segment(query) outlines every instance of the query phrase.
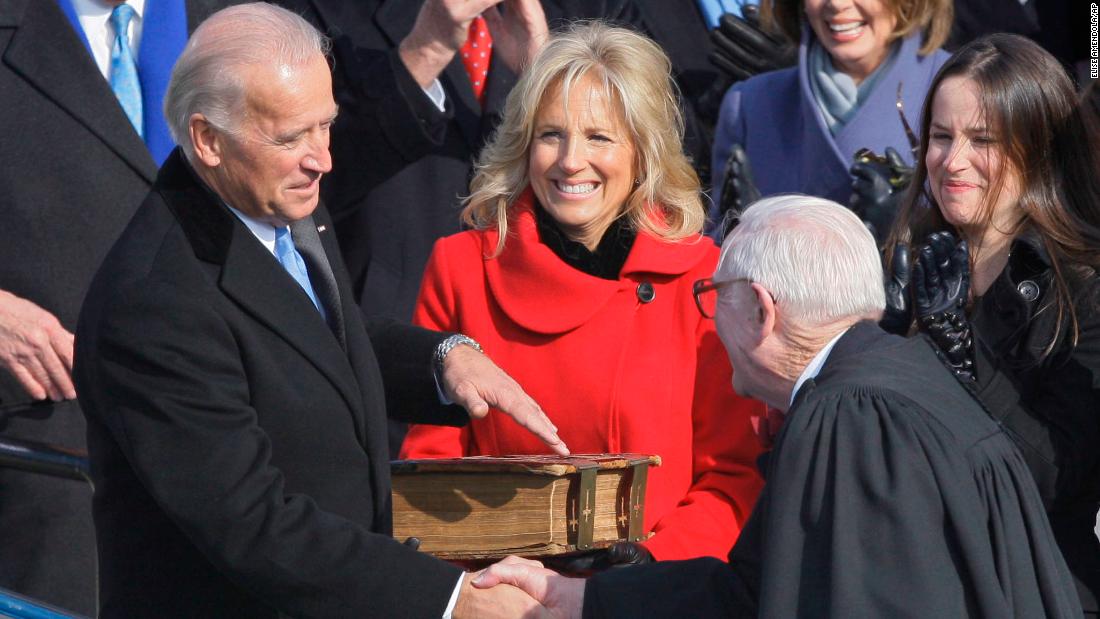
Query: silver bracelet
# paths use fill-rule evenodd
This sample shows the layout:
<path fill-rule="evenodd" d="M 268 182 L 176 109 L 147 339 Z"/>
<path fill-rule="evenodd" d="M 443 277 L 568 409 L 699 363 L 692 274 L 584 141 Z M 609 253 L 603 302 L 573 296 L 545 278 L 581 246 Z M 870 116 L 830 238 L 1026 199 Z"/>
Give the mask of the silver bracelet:
<path fill-rule="evenodd" d="M 483 349 L 479 343 L 473 339 L 463 334 L 454 334 L 443 340 L 436 348 L 433 354 L 433 364 L 437 377 L 442 378 L 444 360 L 447 356 L 456 346 L 465 344 L 475 349 L 480 353 L 483 353 Z"/>

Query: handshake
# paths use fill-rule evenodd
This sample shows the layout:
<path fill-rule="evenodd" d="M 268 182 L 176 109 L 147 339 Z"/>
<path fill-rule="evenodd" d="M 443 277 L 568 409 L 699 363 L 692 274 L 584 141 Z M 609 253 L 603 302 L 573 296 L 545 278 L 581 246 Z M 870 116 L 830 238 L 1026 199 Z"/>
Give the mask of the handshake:
<path fill-rule="evenodd" d="M 584 575 L 608 569 L 650 563 L 655 560 L 645 547 L 631 542 L 619 542 L 607 548 L 569 557 L 555 557 L 546 561 L 555 569 L 548 569 L 542 562 L 511 556 L 481 571 L 468 574 L 464 577 L 461 593 L 453 615 L 457 619 L 468 617 L 545 617 L 560 618 L 581 616 L 585 586 L 585 578 L 565 576 L 561 573 Z"/>
<path fill-rule="evenodd" d="M 515 556 L 511 556 L 481 571 L 468 574 L 464 577 L 458 602 L 453 613 L 454 619 L 464 619 L 468 617 L 507 617 L 568 619 L 581 618 L 586 583 L 586 579 L 567 577 L 544 567 L 540 562 Z"/>

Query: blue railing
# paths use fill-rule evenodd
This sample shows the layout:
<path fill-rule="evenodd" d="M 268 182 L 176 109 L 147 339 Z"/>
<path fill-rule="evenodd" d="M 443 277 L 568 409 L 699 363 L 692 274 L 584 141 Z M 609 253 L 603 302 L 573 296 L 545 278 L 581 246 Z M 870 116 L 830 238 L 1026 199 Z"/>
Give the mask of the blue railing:
<path fill-rule="evenodd" d="M 50 606 L 30 599 L 10 591 L 0 589 L 0 617 L 15 619 L 86 619 L 82 616 L 73 614 L 67 611 Z"/>
<path fill-rule="evenodd" d="M 88 462 L 85 454 L 78 451 L 0 435 L 0 468 L 8 468 L 56 477 L 90 482 Z M 39 602 L 13 592 L 0 588 L 0 618 L 19 619 L 86 619 L 82 616 Z"/>

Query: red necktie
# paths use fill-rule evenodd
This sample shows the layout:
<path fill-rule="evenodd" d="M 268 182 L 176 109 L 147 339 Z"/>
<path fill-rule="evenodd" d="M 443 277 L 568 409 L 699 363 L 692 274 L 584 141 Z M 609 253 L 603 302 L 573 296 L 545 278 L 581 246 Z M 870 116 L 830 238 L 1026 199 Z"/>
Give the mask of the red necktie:
<path fill-rule="evenodd" d="M 479 103 L 483 104 L 483 96 L 491 59 L 492 39 L 485 19 L 480 15 L 471 22 L 467 40 L 460 50 L 464 66 L 470 79 L 473 90 Z"/>

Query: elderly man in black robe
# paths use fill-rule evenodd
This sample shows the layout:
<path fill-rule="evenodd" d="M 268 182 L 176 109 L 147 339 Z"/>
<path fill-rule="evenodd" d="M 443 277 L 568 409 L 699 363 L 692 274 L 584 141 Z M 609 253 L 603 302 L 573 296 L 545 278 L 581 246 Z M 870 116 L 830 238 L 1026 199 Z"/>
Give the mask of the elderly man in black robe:
<path fill-rule="evenodd" d="M 875 324 L 884 306 L 881 267 L 873 239 L 854 214 L 834 202 L 792 194 L 763 200 L 746 210 L 738 227 L 726 238 L 714 279 L 696 284 L 701 310 L 715 307 L 718 331 L 734 366 L 733 385 L 743 395 L 763 399 L 775 410 L 772 419 L 761 424 L 761 433 L 778 430 L 763 468 L 768 482 L 727 563 L 707 558 L 614 570 L 585 580 L 562 577 L 528 560 L 510 558 L 475 579 L 475 586 L 487 587 L 499 582 L 516 583 L 562 617 L 1082 617 L 1081 608 L 1028 469 L 1009 438 L 921 337 L 906 339 L 887 334 Z"/>

